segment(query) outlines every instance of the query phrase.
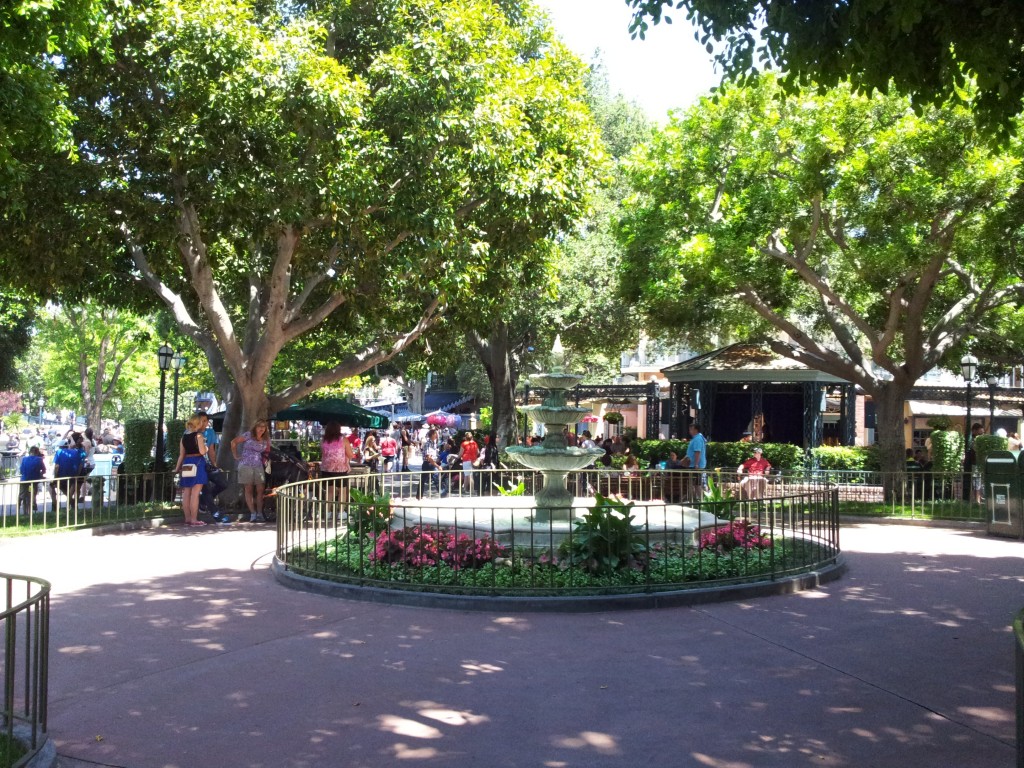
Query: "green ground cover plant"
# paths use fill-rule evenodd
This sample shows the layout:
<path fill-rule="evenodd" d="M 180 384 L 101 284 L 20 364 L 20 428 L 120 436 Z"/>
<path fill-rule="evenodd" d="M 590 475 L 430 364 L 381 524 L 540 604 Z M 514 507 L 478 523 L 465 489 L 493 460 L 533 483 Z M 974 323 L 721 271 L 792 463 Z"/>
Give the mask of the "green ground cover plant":
<path fill-rule="evenodd" d="M 86 528 L 115 523 L 134 521 L 180 514 L 180 505 L 169 502 L 149 502 L 145 503 L 98 508 L 94 511 L 88 508 L 72 510 L 70 514 L 63 507 L 58 515 L 52 511 L 35 513 L 30 517 L 22 515 L 17 518 L 18 523 L 8 523 L 0 524 L 0 536 L 18 536 L 57 532 L 72 529 Z"/>
<path fill-rule="evenodd" d="M 9 739 L 5 734 L 0 733 L 0 768 L 9 768 L 15 764 L 27 751 L 21 743 L 16 740 Z"/>
<path fill-rule="evenodd" d="M 389 495 L 378 495 L 366 492 L 354 487 L 350 489 L 351 504 L 349 508 L 350 527 L 363 536 L 375 537 L 388 528 L 392 516 L 391 499 Z"/>
<path fill-rule="evenodd" d="M 771 574 L 798 572 L 830 556 L 819 543 L 792 537 L 772 539 L 742 522 L 741 546 L 696 548 L 673 543 L 649 542 L 637 533 L 616 505 L 607 503 L 587 522 L 581 521 L 582 541 L 571 538 L 553 553 L 507 549 L 485 536 L 475 539 L 443 529 L 417 527 L 382 533 L 373 540 L 350 531 L 311 547 L 297 547 L 288 552 L 288 567 L 297 573 L 337 582 L 386 584 L 390 588 L 435 591 L 457 594 L 487 593 L 505 595 L 571 595 L 642 592 L 719 581 L 754 581 Z M 617 519 L 607 526 L 609 516 Z"/>
<path fill-rule="evenodd" d="M 878 517 L 911 517 L 919 519 L 975 521 L 985 519 L 986 511 L 983 506 L 958 499 L 938 499 L 925 503 L 920 503 L 914 506 L 879 502 L 847 500 L 839 502 L 839 514 L 845 516 Z"/>
<path fill-rule="evenodd" d="M 632 524 L 635 517 L 632 512 L 634 503 L 606 497 L 598 493 L 595 497 L 595 505 L 581 518 L 576 521 L 574 535 L 564 541 L 558 548 L 559 555 L 570 565 L 575 565 L 593 574 L 606 574 L 641 566 L 646 559 L 648 546 L 641 528 Z"/>

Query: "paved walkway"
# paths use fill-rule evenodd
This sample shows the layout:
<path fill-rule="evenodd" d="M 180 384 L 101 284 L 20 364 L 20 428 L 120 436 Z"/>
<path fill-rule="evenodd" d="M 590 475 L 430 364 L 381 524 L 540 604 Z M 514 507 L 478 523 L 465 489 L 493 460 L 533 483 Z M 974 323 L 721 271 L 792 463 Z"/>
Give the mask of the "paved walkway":
<path fill-rule="evenodd" d="M 845 525 L 842 541 L 850 567 L 845 577 L 813 592 L 701 607 L 570 615 L 430 610 L 352 602 L 287 590 L 272 579 L 268 569 L 275 533 L 260 527 L 166 529 L 102 536 L 83 533 L 0 541 L 0 570 L 36 574 L 53 582 L 49 726 L 64 767 L 94 765 L 152 768 L 238 767 L 505 766 L 583 768 L 608 766 L 791 767 L 1010 766 L 1015 756 L 1012 618 L 1024 604 L 1024 545 L 967 530 L 896 525 Z"/>

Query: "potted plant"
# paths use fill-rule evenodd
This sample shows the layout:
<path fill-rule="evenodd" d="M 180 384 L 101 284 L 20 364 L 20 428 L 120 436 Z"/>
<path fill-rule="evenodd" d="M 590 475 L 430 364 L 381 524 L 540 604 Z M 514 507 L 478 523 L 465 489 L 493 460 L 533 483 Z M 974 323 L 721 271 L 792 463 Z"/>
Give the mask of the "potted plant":
<path fill-rule="evenodd" d="M 605 413 L 603 417 L 604 421 L 610 424 L 621 424 L 623 421 L 623 416 L 620 412 L 614 411 L 610 411 Z"/>

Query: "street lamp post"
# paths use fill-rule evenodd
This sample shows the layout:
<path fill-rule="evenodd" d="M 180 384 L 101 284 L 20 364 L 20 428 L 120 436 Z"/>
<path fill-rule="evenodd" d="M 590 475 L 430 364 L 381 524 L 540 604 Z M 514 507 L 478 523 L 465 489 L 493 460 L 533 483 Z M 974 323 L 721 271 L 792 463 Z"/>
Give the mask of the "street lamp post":
<path fill-rule="evenodd" d="M 998 386 L 999 380 L 995 375 L 992 375 L 987 378 L 987 383 L 989 391 L 989 434 L 995 434 L 994 421 L 994 395 Z"/>
<path fill-rule="evenodd" d="M 157 350 L 158 362 L 160 373 L 160 386 L 158 420 L 156 434 L 155 470 L 160 473 L 165 470 L 165 453 L 163 429 L 166 382 L 166 372 L 171 366 L 171 362 L 175 351 L 165 343 Z"/>
<path fill-rule="evenodd" d="M 965 437 L 964 478 L 963 498 L 968 502 L 971 498 L 971 490 L 973 463 L 970 452 L 971 448 L 971 407 L 972 385 L 977 369 L 978 360 L 972 354 L 967 354 L 961 360 L 961 371 L 966 383 L 966 404 Z"/>
<path fill-rule="evenodd" d="M 184 355 L 177 351 L 172 358 L 171 363 L 174 370 L 173 393 L 172 420 L 177 420 L 179 388 L 179 377 L 180 371 L 186 363 L 186 359 Z"/>
<path fill-rule="evenodd" d="M 45 399 L 41 394 L 38 400 L 39 416 L 38 422 L 41 427 L 43 422 L 44 410 Z"/>

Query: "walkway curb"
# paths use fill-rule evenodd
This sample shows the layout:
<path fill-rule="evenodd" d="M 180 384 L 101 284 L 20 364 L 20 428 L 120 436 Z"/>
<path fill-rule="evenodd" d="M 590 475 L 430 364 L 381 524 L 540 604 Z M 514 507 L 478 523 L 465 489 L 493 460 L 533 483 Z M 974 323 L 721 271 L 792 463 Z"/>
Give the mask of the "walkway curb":
<path fill-rule="evenodd" d="M 458 595 L 345 584 L 312 578 L 291 571 L 275 555 L 271 567 L 276 580 L 289 588 L 342 599 L 412 607 L 470 611 L 577 613 L 629 610 L 647 610 L 670 607 L 689 606 L 794 593 L 813 589 L 839 578 L 847 571 L 846 563 L 841 553 L 832 564 L 816 570 L 771 581 L 640 594 L 551 597 L 517 597 Z"/>

